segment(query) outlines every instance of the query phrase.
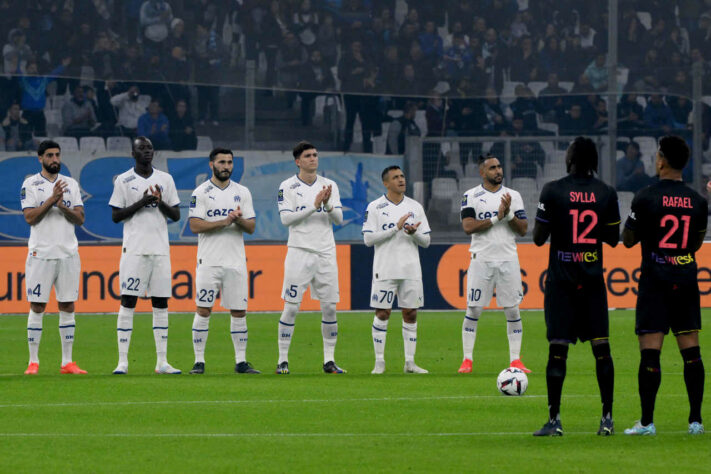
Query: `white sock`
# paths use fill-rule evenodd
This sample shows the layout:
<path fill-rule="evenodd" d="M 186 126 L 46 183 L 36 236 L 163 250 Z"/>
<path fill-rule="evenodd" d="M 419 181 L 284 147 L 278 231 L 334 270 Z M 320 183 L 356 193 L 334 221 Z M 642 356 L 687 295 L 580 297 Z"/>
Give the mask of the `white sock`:
<path fill-rule="evenodd" d="M 465 314 L 462 327 L 463 359 L 473 359 L 473 351 L 475 343 L 478 320 L 483 310 L 483 307 L 468 307 Z"/>
<path fill-rule="evenodd" d="M 153 330 L 156 349 L 156 354 L 157 360 L 156 365 L 159 366 L 167 362 L 168 324 L 168 312 L 167 308 L 157 308 L 153 307 Z"/>
<path fill-rule="evenodd" d="M 75 314 L 67 312 L 59 311 L 59 330 L 62 352 L 62 366 L 72 362 L 72 351 L 75 332 Z"/>
<path fill-rule="evenodd" d="M 288 362 L 288 353 L 294 329 L 296 315 L 298 311 L 299 305 L 294 303 L 285 302 L 283 311 L 278 324 L 278 337 L 279 359 L 277 363 Z"/>
<path fill-rule="evenodd" d="M 248 340 L 248 332 L 246 316 L 242 317 L 231 317 L 231 321 L 230 330 L 235 353 L 235 363 L 246 362 L 246 351 Z"/>
<path fill-rule="evenodd" d="M 134 308 L 127 308 L 123 306 L 120 306 L 117 321 L 117 337 L 118 343 L 119 365 L 128 365 L 128 353 L 132 334 L 133 322 Z"/>
<path fill-rule="evenodd" d="M 376 315 L 373 320 L 372 333 L 375 356 L 375 361 L 384 361 L 384 355 L 388 324 L 388 320 L 380 320 Z"/>
<path fill-rule="evenodd" d="M 29 352 L 29 363 L 39 363 L 38 353 L 42 332 L 43 313 L 35 313 L 34 311 L 30 310 L 28 317 L 27 332 Z"/>
<path fill-rule="evenodd" d="M 205 350 L 208 334 L 210 316 L 209 315 L 205 317 L 201 316 L 197 313 L 195 313 L 192 329 L 193 344 L 196 364 L 197 362 L 205 363 Z"/>
<path fill-rule="evenodd" d="M 402 326 L 402 332 L 404 344 L 405 362 L 414 362 L 417 340 L 417 322 L 413 323 L 407 323 L 403 321 Z"/>
<path fill-rule="evenodd" d="M 322 316 L 322 321 L 321 325 L 323 344 L 324 364 L 330 361 L 335 361 L 335 349 L 338 333 L 338 328 L 336 312 L 336 303 L 327 303 L 321 302 Z"/>
<path fill-rule="evenodd" d="M 512 307 L 504 308 L 504 310 L 507 322 L 507 334 L 509 343 L 510 361 L 516 360 L 520 358 L 521 345 L 522 341 L 522 325 L 520 313 L 518 305 Z"/>

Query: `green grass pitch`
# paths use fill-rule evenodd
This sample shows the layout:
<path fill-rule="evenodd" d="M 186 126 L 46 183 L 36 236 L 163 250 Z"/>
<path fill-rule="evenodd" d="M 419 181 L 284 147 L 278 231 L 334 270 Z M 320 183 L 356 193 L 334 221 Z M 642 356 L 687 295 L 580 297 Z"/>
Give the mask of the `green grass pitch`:
<path fill-rule="evenodd" d="M 686 434 L 688 407 L 679 352 L 672 337 L 667 337 L 662 359 L 663 376 L 655 418 L 657 437 L 629 438 L 621 433 L 639 417 L 637 386 L 638 353 L 632 311 L 611 312 L 611 341 L 616 373 L 614 417 L 618 434 L 608 439 L 595 436 L 601 408 L 589 343 L 571 347 L 562 403 L 563 438 L 533 438 L 530 434 L 547 420 L 545 368 L 548 353 L 542 312 L 524 312 L 523 360 L 533 371 L 524 397 L 504 397 L 497 392 L 494 379 L 509 361 L 503 312 L 486 313 L 479 323 L 472 375 L 456 374 L 461 360 L 461 312 L 422 312 L 419 318 L 417 363 L 431 371 L 428 375 L 404 375 L 400 318 L 395 312 L 388 333 L 385 375 L 372 376 L 371 313 L 340 313 L 337 363 L 348 370 L 348 375 L 323 375 L 319 314 L 299 314 L 290 355 L 291 375 L 275 376 L 277 314 L 250 314 L 248 358 L 263 375 L 236 375 L 227 314 L 212 316 L 204 376 L 153 374 L 155 357 L 150 315 L 136 315 L 127 377 L 109 375 L 116 363 L 116 316 L 78 316 L 74 359 L 90 373 L 85 376 L 59 376 L 60 352 L 56 315 L 45 316 L 40 353 L 40 376 L 22 376 L 27 360 L 25 316 L 0 316 L 0 472 L 404 472 L 497 472 L 694 472 L 711 470 L 711 433 L 694 438 Z M 172 314 L 170 323 L 169 362 L 188 373 L 192 365 L 191 314 Z M 707 368 L 711 366 L 711 336 L 702 331 L 701 344 Z M 711 429 L 708 380 L 703 413 Z M 704 310 L 704 325 L 711 325 L 711 310 Z"/>

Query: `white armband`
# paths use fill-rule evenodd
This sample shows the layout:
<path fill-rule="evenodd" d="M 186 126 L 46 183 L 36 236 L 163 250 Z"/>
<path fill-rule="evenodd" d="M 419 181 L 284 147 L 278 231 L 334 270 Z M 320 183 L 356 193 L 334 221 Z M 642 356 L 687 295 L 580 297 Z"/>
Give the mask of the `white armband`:
<path fill-rule="evenodd" d="M 499 220 L 498 216 L 494 216 L 490 218 L 490 219 L 492 226 L 496 224 Z"/>

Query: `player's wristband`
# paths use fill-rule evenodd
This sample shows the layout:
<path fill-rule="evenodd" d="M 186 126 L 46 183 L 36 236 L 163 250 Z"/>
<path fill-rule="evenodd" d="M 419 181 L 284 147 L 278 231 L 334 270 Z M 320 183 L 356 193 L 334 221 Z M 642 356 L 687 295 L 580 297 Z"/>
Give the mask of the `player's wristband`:
<path fill-rule="evenodd" d="M 514 212 L 510 211 L 509 212 L 506 216 L 506 220 L 510 222 L 511 221 L 515 218 Z"/>
<path fill-rule="evenodd" d="M 329 207 L 325 207 L 327 206 L 325 204 L 323 207 L 326 212 L 330 212 L 333 211 L 334 207 L 333 206 Z"/>
<path fill-rule="evenodd" d="M 490 219 L 492 226 L 496 224 L 500 219 L 499 220 L 498 216 L 494 216 L 490 218 Z"/>

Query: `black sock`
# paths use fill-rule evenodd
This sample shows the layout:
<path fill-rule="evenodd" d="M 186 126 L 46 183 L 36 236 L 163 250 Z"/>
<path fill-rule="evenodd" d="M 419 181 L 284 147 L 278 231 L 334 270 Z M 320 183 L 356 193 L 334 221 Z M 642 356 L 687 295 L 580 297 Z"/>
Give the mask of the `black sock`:
<path fill-rule="evenodd" d="M 701 406 L 703 397 L 705 373 L 699 346 L 695 346 L 680 351 L 684 361 L 684 378 L 687 390 L 690 406 L 689 423 L 696 422 L 702 423 L 701 412 Z"/>
<path fill-rule="evenodd" d="M 639 391 L 642 411 L 641 424 L 646 426 L 653 422 L 653 416 L 656 396 L 661 382 L 660 350 L 652 349 L 643 349 L 641 352 L 641 358 L 638 375 Z"/>
<path fill-rule="evenodd" d="M 614 386 L 614 366 L 611 356 L 609 343 L 602 343 L 604 344 L 592 345 L 593 354 L 596 360 L 596 372 L 598 384 L 601 396 L 602 406 L 602 417 L 612 417 L 613 396 Z"/>
<path fill-rule="evenodd" d="M 566 373 L 566 365 L 568 350 L 568 345 L 556 344 L 550 344 L 549 349 L 549 357 L 546 371 L 546 375 L 549 409 L 549 419 L 552 420 L 558 418 L 560 410 L 562 388 Z"/>

